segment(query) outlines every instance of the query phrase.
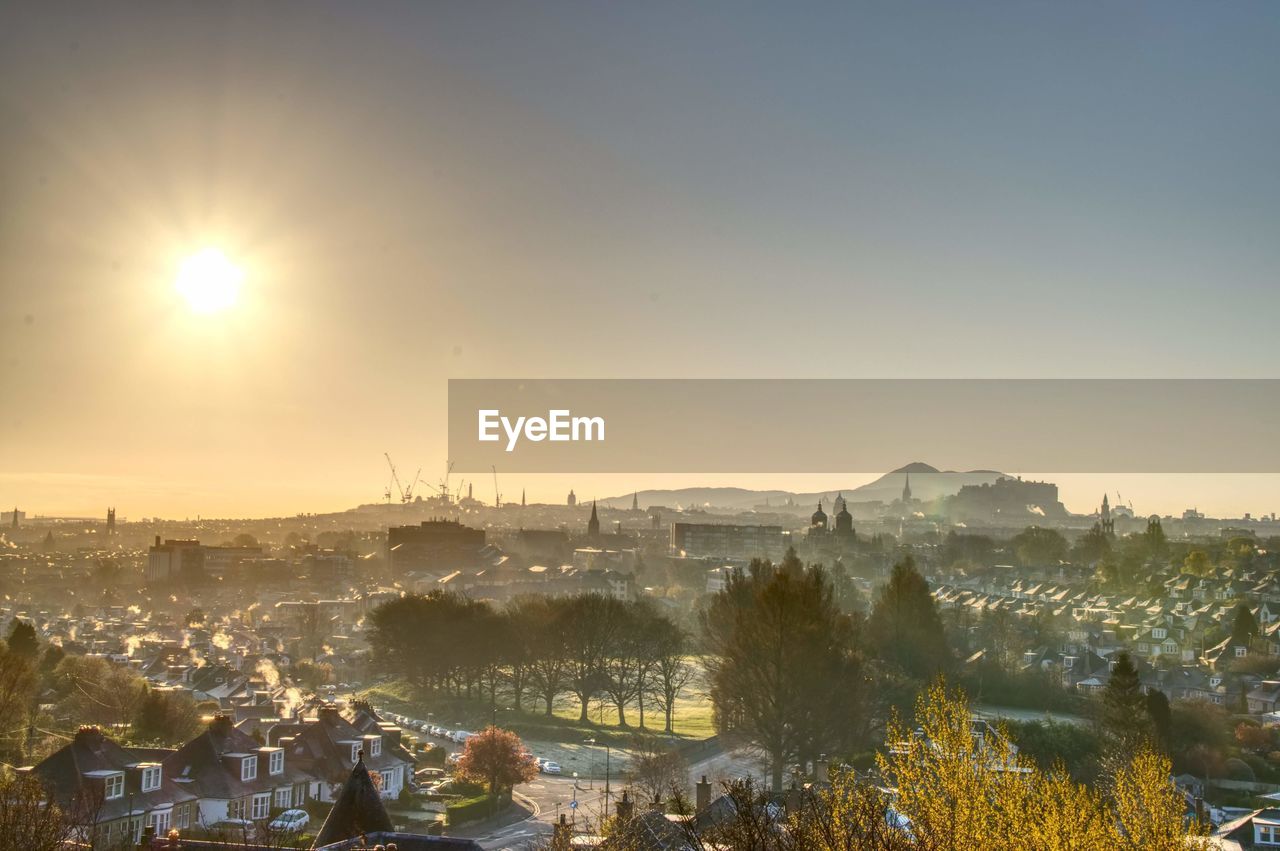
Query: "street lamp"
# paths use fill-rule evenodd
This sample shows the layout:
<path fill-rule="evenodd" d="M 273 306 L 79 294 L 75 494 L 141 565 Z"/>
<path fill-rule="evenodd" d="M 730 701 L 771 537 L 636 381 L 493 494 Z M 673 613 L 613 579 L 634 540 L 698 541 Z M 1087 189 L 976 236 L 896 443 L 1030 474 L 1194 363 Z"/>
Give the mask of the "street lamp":
<path fill-rule="evenodd" d="M 606 751 L 606 773 L 604 795 L 604 816 L 607 820 L 610 794 L 610 744 L 606 741 L 602 743 L 591 737 L 584 742 L 594 746 L 599 744 L 603 744 Z M 594 764 L 594 755 L 593 757 L 593 766 Z"/>

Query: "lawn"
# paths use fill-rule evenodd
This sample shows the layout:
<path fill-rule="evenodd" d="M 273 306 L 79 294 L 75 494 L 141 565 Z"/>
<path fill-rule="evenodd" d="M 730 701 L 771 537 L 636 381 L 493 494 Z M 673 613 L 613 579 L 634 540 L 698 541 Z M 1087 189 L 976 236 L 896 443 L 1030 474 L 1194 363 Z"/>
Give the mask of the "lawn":
<path fill-rule="evenodd" d="M 563 695 L 554 706 L 552 716 L 547 716 L 540 706 L 534 711 L 531 697 L 525 696 L 524 711 L 515 712 L 509 695 L 500 694 L 496 711 L 487 700 L 470 700 L 441 694 L 421 693 L 406 681 L 393 680 L 367 688 L 360 696 L 381 708 L 452 729 L 479 730 L 493 722 L 517 732 L 539 756 L 560 762 L 566 774 L 578 772 L 581 777 L 603 776 L 605 759 L 604 748 L 608 744 L 611 767 L 615 774 L 621 771 L 638 730 L 639 712 L 635 706 L 629 706 L 627 712 L 628 728 L 618 727 L 616 711 L 608 701 L 593 700 L 589 703 L 588 724 L 579 723 L 579 705 L 572 696 Z M 681 745 L 707 739 L 714 735 L 711 703 L 700 675 L 688 685 L 678 700 L 673 722 L 674 733 L 670 744 Z M 666 738 L 662 730 L 662 716 L 655 706 L 646 706 L 645 733 Z M 587 744 L 588 739 L 595 740 L 595 745 Z"/>

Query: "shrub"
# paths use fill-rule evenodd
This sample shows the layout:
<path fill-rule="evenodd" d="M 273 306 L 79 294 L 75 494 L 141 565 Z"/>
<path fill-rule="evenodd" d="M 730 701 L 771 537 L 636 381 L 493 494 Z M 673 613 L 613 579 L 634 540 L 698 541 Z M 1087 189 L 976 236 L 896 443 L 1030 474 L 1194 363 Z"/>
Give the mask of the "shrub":
<path fill-rule="evenodd" d="M 446 816 L 449 826 L 455 826 L 462 823 L 488 818 L 491 814 L 499 812 L 507 806 L 511 800 L 510 793 L 504 793 L 494 800 L 487 795 L 482 795 L 461 800 L 446 806 Z"/>

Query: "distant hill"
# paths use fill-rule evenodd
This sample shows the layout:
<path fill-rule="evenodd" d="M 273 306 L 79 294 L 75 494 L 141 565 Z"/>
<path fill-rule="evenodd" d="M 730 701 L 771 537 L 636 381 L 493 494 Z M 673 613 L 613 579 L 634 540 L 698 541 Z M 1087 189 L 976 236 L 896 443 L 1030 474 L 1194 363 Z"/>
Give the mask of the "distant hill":
<path fill-rule="evenodd" d="M 878 501 L 888 503 L 900 497 L 909 476 L 913 498 L 927 501 L 957 493 L 963 485 L 991 483 L 1006 474 L 989 470 L 959 471 L 941 471 L 923 462 L 913 462 L 860 486 L 815 493 L 800 493 L 781 490 L 756 490 L 732 487 L 643 490 L 638 493 L 638 501 L 641 508 L 653 506 L 709 507 L 736 510 L 749 510 L 768 503 L 770 507 L 784 509 L 789 499 L 803 510 L 811 510 L 821 497 L 827 507 L 838 492 L 850 503 Z M 600 500 L 602 505 L 618 508 L 630 508 L 632 495 L 626 494 Z"/>

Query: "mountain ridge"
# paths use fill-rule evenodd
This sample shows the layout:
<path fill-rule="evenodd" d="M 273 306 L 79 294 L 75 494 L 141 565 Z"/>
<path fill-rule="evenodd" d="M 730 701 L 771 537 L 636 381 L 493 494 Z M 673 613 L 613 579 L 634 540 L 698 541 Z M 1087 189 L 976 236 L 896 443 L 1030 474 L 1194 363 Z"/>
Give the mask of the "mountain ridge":
<path fill-rule="evenodd" d="M 836 496 L 841 494 L 849 504 L 878 501 L 887 503 L 900 498 L 909 476 L 913 498 L 926 501 L 956 494 L 963 485 L 991 483 L 1007 474 L 992 470 L 972 470 L 966 471 L 940 470 L 924 462 L 914 461 L 859 486 L 818 492 L 797 492 L 778 489 L 764 490 L 735 487 L 694 487 L 674 489 L 650 489 L 598 500 L 603 507 L 630 508 L 634 496 L 643 510 L 653 506 L 678 507 L 702 507 L 744 510 L 758 509 L 767 504 L 769 508 L 786 511 L 814 506 L 822 499 L 824 507 L 829 507 Z"/>

